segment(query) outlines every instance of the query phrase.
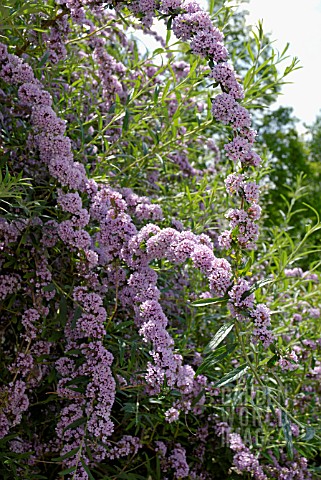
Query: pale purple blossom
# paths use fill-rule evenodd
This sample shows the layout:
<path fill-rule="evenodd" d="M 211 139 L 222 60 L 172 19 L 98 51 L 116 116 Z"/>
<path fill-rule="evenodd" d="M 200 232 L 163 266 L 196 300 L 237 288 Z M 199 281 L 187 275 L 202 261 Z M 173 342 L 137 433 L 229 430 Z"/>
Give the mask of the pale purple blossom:
<path fill-rule="evenodd" d="M 124 435 L 113 447 L 109 449 L 106 455 L 108 459 L 113 460 L 118 458 L 137 454 L 138 450 L 142 447 L 142 445 L 139 438 L 128 435 Z"/>
<path fill-rule="evenodd" d="M 5 275 L 0 275 L 0 300 L 6 299 L 5 298 L 9 295 L 15 293 L 21 288 L 21 279 L 19 275 L 17 274 L 3 274 Z"/>
<path fill-rule="evenodd" d="M 244 182 L 242 186 L 246 200 L 249 203 L 257 203 L 259 199 L 259 192 L 260 194 L 259 186 L 254 182 Z"/>
<path fill-rule="evenodd" d="M 248 309 L 248 308 L 252 309 L 254 304 L 254 296 L 251 292 L 249 283 L 244 279 L 240 279 L 231 289 L 228 294 L 230 298 L 233 305 L 238 308 L 244 309 Z M 263 315 L 259 309 L 258 318 L 260 318 L 260 314 Z M 264 312 L 265 314 L 265 309 Z"/>
<path fill-rule="evenodd" d="M 174 11 L 180 8 L 183 3 L 183 0 L 162 0 L 160 6 L 161 10 L 165 13 L 169 13 L 170 11 Z"/>
<path fill-rule="evenodd" d="M 226 48 L 222 42 L 222 33 L 216 28 L 212 27 L 209 31 L 203 30 L 197 32 L 193 37 L 190 44 L 192 52 L 202 57 L 211 58 L 216 62 L 224 61 L 228 58 L 228 53 Z"/>
<path fill-rule="evenodd" d="M 165 420 L 169 423 L 171 423 L 177 421 L 179 418 L 179 411 L 175 408 L 172 407 L 166 411 L 165 414 Z"/>
<path fill-rule="evenodd" d="M 240 192 L 241 188 L 243 185 L 244 177 L 246 177 L 242 174 L 238 174 L 232 173 L 225 179 L 225 184 L 227 192 L 231 194 L 238 193 Z"/>
<path fill-rule="evenodd" d="M 175 448 L 172 451 L 168 458 L 169 463 L 171 467 L 174 471 L 174 478 L 178 479 L 187 477 L 189 473 L 189 467 L 187 463 L 186 456 L 186 452 L 184 448 L 179 444 L 176 444 Z"/>
<path fill-rule="evenodd" d="M 236 99 L 241 99 L 244 97 L 244 93 L 243 88 L 237 80 L 236 75 L 231 64 L 225 63 L 220 63 L 213 68 L 210 76 L 214 78 L 218 83 L 220 83 L 225 92 L 228 93 Z"/>
<path fill-rule="evenodd" d="M 240 105 L 232 96 L 226 93 L 223 93 L 215 97 L 212 106 L 212 112 L 215 119 L 225 124 L 231 124 L 235 128 L 250 127 L 251 123 L 251 119 L 250 115 L 245 108 Z"/>

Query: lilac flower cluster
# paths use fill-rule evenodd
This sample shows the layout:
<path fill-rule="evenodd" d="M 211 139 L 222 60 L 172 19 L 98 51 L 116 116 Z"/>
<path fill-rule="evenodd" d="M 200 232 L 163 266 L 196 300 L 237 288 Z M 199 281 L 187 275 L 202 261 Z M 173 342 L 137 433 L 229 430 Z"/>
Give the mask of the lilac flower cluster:
<path fill-rule="evenodd" d="M 45 252 L 40 248 L 38 252 L 34 251 L 35 261 L 35 278 L 30 278 L 30 284 L 34 285 L 35 293 L 39 298 L 43 297 L 48 301 L 55 297 L 56 291 L 54 290 L 49 291 L 45 289 L 51 284 L 52 278 L 52 274 L 49 267 L 48 260 L 45 255 Z M 44 306 L 43 311 L 46 315 L 48 311 Z"/>
<path fill-rule="evenodd" d="M 308 463 L 306 457 L 299 457 L 297 453 L 295 455 L 294 461 L 288 461 L 283 453 L 281 454 L 281 458 L 277 459 L 272 451 L 268 451 L 269 455 L 272 461 L 272 464 L 265 467 L 268 474 L 277 480 L 311 480 L 312 476 L 308 469 Z"/>
<path fill-rule="evenodd" d="M 296 267 L 292 269 L 286 269 L 285 268 L 284 273 L 287 277 L 291 277 L 298 278 L 303 276 L 303 272 L 302 268 Z"/>
<path fill-rule="evenodd" d="M 65 45 L 67 37 L 71 30 L 68 20 L 68 15 L 64 15 L 55 21 L 55 24 L 51 28 L 49 34 L 44 34 L 43 37 L 45 43 L 47 44 L 49 56 L 49 61 L 54 64 L 58 63 L 61 60 L 65 59 L 67 54 L 67 50 Z"/>
<path fill-rule="evenodd" d="M 4 275 L 0 275 L 0 300 L 4 299 L 9 295 L 13 293 L 18 291 L 21 287 L 21 279 L 19 275 L 17 274 L 7 275 L 9 274 L 2 274 Z"/>
<path fill-rule="evenodd" d="M 12 243 L 16 242 L 18 238 L 23 231 L 26 227 L 26 222 L 21 220 L 19 221 L 14 220 L 10 223 L 3 218 L 0 218 L 0 251 L 2 251 Z"/>
<path fill-rule="evenodd" d="M 233 459 L 233 463 L 239 472 L 250 472 L 255 480 L 268 480 L 268 478 L 265 474 L 257 459 L 244 444 L 239 434 L 233 433 L 229 433 L 229 445 L 231 449 L 235 452 Z"/>
<path fill-rule="evenodd" d="M 114 401 L 116 384 L 111 372 L 110 366 L 113 360 L 112 354 L 106 350 L 101 341 L 97 340 L 86 344 L 84 343 L 80 345 L 81 352 L 86 361 L 77 369 L 74 361 L 67 357 L 61 357 L 57 362 L 57 369 L 62 377 L 58 385 L 58 393 L 63 398 L 68 398 L 72 401 L 62 409 L 61 416 L 56 429 L 58 439 L 61 441 L 62 449 L 62 455 L 80 446 L 85 434 L 85 428 L 84 423 L 72 430 L 67 428 L 73 422 L 86 416 L 87 420 L 86 427 L 88 434 L 104 443 L 106 443 L 109 436 L 113 433 L 114 427 L 113 423 L 110 419 L 111 411 Z M 73 383 L 80 376 L 90 379 L 85 388 L 85 393 L 82 394 L 74 390 Z M 69 466 L 75 466 L 76 455 L 69 457 L 65 464 Z M 72 329 L 70 330 L 69 349 L 75 346 Z"/>
<path fill-rule="evenodd" d="M 194 176 L 200 173 L 200 171 L 194 168 L 190 163 L 188 159 L 188 153 L 185 149 L 181 151 L 176 151 L 168 155 L 169 160 L 171 161 L 179 167 L 184 175 L 189 176 Z"/>
<path fill-rule="evenodd" d="M 271 331 L 267 327 L 271 326 L 270 317 L 270 312 L 266 305 L 262 304 L 258 304 L 254 310 L 250 312 L 250 314 L 254 320 L 255 327 L 253 331 L 254 340 L 259 340 L 262 342 L 264 347 L 268 347 L 274 340 L 274 337 Z"/>
<path fill-rule="evenodd" d="M 212 71 L 210 76 L 214 78 L 220 85 L 224 92 L 228 93 L 236 99 L 242 99 L 244 96 L 244 92 L 242 86 L 238 82 L 234 71 L 232 65 L 225 63 L 219 63 L 213 67 Z"/>
<path fill-rule="evenodd" d="M 118 79 L 115 74 L 123 75 L 125 71 L 124 65 L 120 62 L 116 62 L 114 58 L 106 52 L 103 38 L 96 38 L 94 37 L 91 43 L 95 47 L 93 56 L 99 67 L 99 73 L 103 88 L 103 95 L 106 102 L 106 108 L 109 109 L 115 98 L 116 94 L 122 97 L 126 93 L 123 86 Z"/>
<path fill-rule="evenodd" d="M 0 78 L 5 82 L 11 85 L 33 82 L 35 81 L 34 75 L 31 67 L 21 59 L 15 55 L 9 54 L 5 45 L 1 43 L 0 46 Z"/>
<path fill-rule="evenodd" d="M 295 267 L 292 269 L 285 269 L 284 272 L 285 276 L 289 277 L 298 278 L 303 278 L 318 283 L 319 281 L 318 275 L 314 273 L 307 271 L 304 272 L 301 267 Z"/>
<path fill-rule="evenodd" d="M 164 442 L 160 441 L 155 441 L 156 446 L 155 449 L 160 457 L 162 470 L 166 473 L 170 468 L 173 473 L 173 477 L 178 479 L 185 478 L 189 476 L 190 469 L 186 459 L 186 452 L 184 448 L 178 443 L 169 453 L 167 447 Z"/>
<path fill-rule="evenodd" d="M 142 15 L 142 20 L 141 18 L 142 23 L 146 29 L 148 29 L 152 26 L 154 15 L 155 17 L 156 4 L 155 0 L 136 0 L 130 4 L 130 9 L 133 13 L 135 15 Z"/>
<path fill-rule="evenodd" d="M 47 93 L 43 91 L 42 87 L 39 81 L 35 78 L 31 68 L 15 55 L 8 54 L 5 46 L 0 44 L 0 78 L 9 83 L 17 85 L 22 84 L 18 92 L 21 97 L 21 102 L 31 108 L 31 119 L 35 132 L 34 140 L 39 150 L 41 160 L 48 165 L 49 172 L 53 177 L 57 178 L 62 185 L 69 186 L 70 188 L 83 190 L 86 179 L 86 174 L 83 165 L 73 161 L 73 155 L 71 151 L 71 144 L 69 139 L 63 136 L 66 127 L 64 122 L 58 118 L 56 114 L 50 105 L 50 99 Z"/>
<path fill-rule="evenodd" d="M 203 57 L 211 58 L 216 62 L 226 61 L 227 57 L 227 51 L 223 43 L 223 34 L 215 27 L 214 27 L 208 14 L 201 9 L 198 4 L 190 2 L 190 3 L 185 2 L 182 7 L 187 13 L 179 14 L 174 18 L 173 26 L 173 30 L 176 37 L 184 41 L 191 40 L 191 48 L 192 52 Z"/>
<path fill-rule="evenodd" d="M 92 292 L 88 292 L 86 287 L 75 287 L 73 294 L 73 298 L 76 304 L 82 307 L 82 313 L 78 319 L 74 334 L 80 338 L 84 337 L 88 337 L 96 339 L 101 339 L 107 333 L 104 327 L 104 323 L 106 320 L 107 314 L 105 309 L 103 306 L 103 301 L 100 295 Z"/>
<path fill-rule="evenodd" d="M 254 328 L 252 333 L 254 342 L 261 341 L 264 347 L 268 347 L 274 340 L 272 332 L 268 329 L 271 325 L 269 308 L 262 304 L 254 305 L 254 296 L 251 292 L 249 283 L 245 279 L 240 279 L 228 292 L 229 300 L 230 298 L 228 305 L 233 316 L 240 321 L 247 321 L 249 317 L 252 317 L 254 324 Z"/>
<path fill-rule="evenodd" d="M 121 440 L 118 441 L 117 444 L 110 448 L 106 455 L 108 459 L 113 460 L 125 456 L 131 455 L 135 455 L 142 446 L 139 438 L 128 435 L 124 435 Z"/>
<path fill-rule="evenodd" d="M 298 368 L 298 358 L 295 351 L 293 350 L 285 357 L 281 357 L 278 362 L 278 363 L 280 367 L 283 371 L 292 371 Z"/>
<path fill-rule="evenodd" d="M 37 328 L 36 324 L 38 323 L 40 319 L 40 315 L 38 311 L 34 308 L 30 308 L 24 312 L 21 322 L 25 329 L 25 333 L 24 335 L 27 341 L 29 341 L 36 338 L 38 329 Z"/>
<path fill-rule="evenodd" d="M 141 197 L 136 194 L 129 188 L 126 188 L 121 190 L 123 197 L 127 204 L 129 213 L 134 216 L 139 220 L 150 220 L 155 221 L 163 219 L 163 213 L 161 207 L 157 204 L 152 204 L 148 197 Z"/>
<path fill-rule="evenodd" d="M 5 406 L 2 406 L 2 410 L 0 414 L 0 438 L 2 438 L 9 433 L 9 429 L 13 427 L 21 422 L 22 414 L 28 410 L 29 404 L 29 400 L 26 394 L 26 385 L 25 381 L 21 380 L 16 380 L 15 382 L 11 382 L 7 387 L 2 387 L 0 390 L 0 398 L 6 398 Z"/>
<path fill-rule="evenodd" d="M 222 248 L 229 249 L 231 248 L 233 242 L 244 248 L 249 249 L 255 248 L 255 243 L 258 238 L 259 231 L 256 222 L 261 216 L 261 209 L 257 202 L 258 202 L 260 193 L 258 185 L 254 182 L 246 182 L 244 174 L 236 174 L 232 173 L 227 177 L 225 183 L 228 194 L 239 194 L 248 205 L 248 209 L 232 209 L 227 212 L 226 216 L 230 221 L 231 230 L 227 230 L 222 233 L 219 238 L 219 243 Z"/>
<path fill-rule="evenodd" d="M 83 249 L 89 256 L 90 254 L 92 241 L 90 235 L 84 228 L 89 222 L 90 216 L 87 210 L 82 207 L 82 201 L 78 193 L 71 193 L 63 194 L 61 190 L 59 190 L 57 199 L 58 203 L 64 212 L 67 212 L 73 214 L 71 218 L 67 220 L 63 220 L 57 227 L 57 232 L 61 240 L 66 244 L 79 249 Z"/>
<path fill-rule="evenodd" d="M 150 385 L 151 392 L 159 393 L 165 379 L 170 388 L 176 386 L 186 396 L 199 384 L 194 377 L 194 371 L 189 365 L 182 365 L 182 356 L 173 352 L 173 341 L 166 329 L 168 321 L 159 302 L 159 292 L 156 286 L 157 274 L 147 265 L 154 259 L 166 258 L 174 263 L 181 263 L 191 258 L 195 266 L 208 276 L 211 290 L 213 294 L 224 295 L 227 287 L 231 284 L 231 268 L 227 261 L 215 257 L 212 251 L 212 243 L 206 235 L 197 236 L 190 232 L 179 232 L 171 228 L 161 229 L 155 225 L 149 223 L 128 241 L 128 254 L 124 249 L 125 261 L 137 271 L 131 275 L 128 281 L 128 287 L 124 287 L 118 296 L 125 305 L 134 302 L 136 314 L 135 319 L 136 323 L 140 328 L 139 332 L 145 341 L 154 345 L 151 354 L 155 364 L 149 362 L 147 366 L 146 382 Z M 166 416 L 170 422 L 178 418 L 177 409 L 174 405 L 175 411 L 169 410 Z M 178 404 L 179 409 L 183 406 Z"/>
<path fill-rule="evenodd" d="M 257 224 L 253 222 L 260 217 L 260 208 L 256 205 L 247 211 L 242 209 L 232 209 L 227 212 L 226 216 L 230 221 L 231 230 L 222 232 L 219 238 L 219 243 L 222 248 L 230 249 L 233 241 L 237 241 L 243 248 L 250 249 L 255 248 L 255 243 L 258 238 L 259 232 Z"/>
<path fill-rule="evenodd" d="M 34 365 L 34 361 L 33 357 L 29 354 L 23 353 L 18 353 L 16 359 L 13 363 L 8 369 L 10 372 L 15 374 L 18 373 L 23 377 L 27 377 L 32 369 Z"/>
<path fill-rule="evenodd" d="M 170 467 L 173 469 L 174 473 L 174 478 L 184 478 L 188 476 L 189 472 L 189 467 L 186 460 L 186 452 L 184 448 L 179 444 L 177 444 L 170 455 L 169 454 L 168 460 Z"/>
<path fill-rule="evenodd" d="M 221 122 L 226 125 L 231 124 L 234 129 L 249 128 L 251 124 L 251 120 L 250 115 L 245 108 L 240 105 L 234 98 L 233 96 L 226 93 L 223 93 L 214 98 L 212 108 L 212 112 L 215 119 Z"/>

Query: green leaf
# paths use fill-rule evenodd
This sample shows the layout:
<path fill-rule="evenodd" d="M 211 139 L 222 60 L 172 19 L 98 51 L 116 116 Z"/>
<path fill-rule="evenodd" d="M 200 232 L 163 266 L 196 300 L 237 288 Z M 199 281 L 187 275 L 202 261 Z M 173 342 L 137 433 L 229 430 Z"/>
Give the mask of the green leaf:
<path fill-rule="evenodd" d="M 155 104 L 157 104 L 160 91 L 159 87 L 157 84 L 154 91 L 153 99 Z"/>
<path fill-rule="evenodd" d="M 79 450 L 79 446 L 71 450 L 65 454 L 59 457 L 51 459 L 54 461 L 60 462 L 71 457 L 76 454 Z"/>
<path fill-rule="evenodd" d="M 147 155 L 149 150 L 149 148 L 147 144 L 143 141 L 142 144 L 142 148 L 144 155 Z"/>
<path fill-rule="evenodd" d="M 40 60 L 38 64 L 38 68 L 41 68 L 47 61 L 49 57 L 49 51 L 46 51 L 42 58 Z"/>
<path fill-rule="evenodd" d="M 65 323 L 65 322 L 67 318 L 67 305 L 66 298 L 63 296 L 62 296 L 60 301 L 59 308 L 59 319 L 60 321 Z"/>
<path fill-rule="evenodd" d="M 45 286 L 41 289 L 46 292 L 50 292 L 55 290 L 55 286 L 54 284 L 50 284 Z"/>
<path fill-rule="evenodd" d="M 153 51 L 153 56 L 159 55 L 160 54 L 165 53 L 165 50 L 162 48 L 158 48 Z"/>
<path fill-rule="evenodd" d="M 74 472 L 76 468 L 77 467 L 73 466 L 58 473 L 59 476 L 63 476 Z"/>
<path fill-rule="evenodd" d="M 237 345 L 238 344 L 233 344 L 228 346 L 224 346 L 211 353 L 204 361 L 199 367 L 196 372 L 196 376 L 205 372 L 206 374 L 210 375 L 212 367 L 223 360 L 234 351 Z"/>
<path fill-rule="evenodd" d="M 77 306 L 75 310 L 73 319 L 71 324 L 71 328 L 74 329 L 76 326 L 77 321 L 81 316 L 83 312 L 82 308 L 79 306 Z"/>
<path fill-rule="evenodd" d="M 167 46 L 169 42 L 171 37 L 172 21 L 172 17 L 170 17 L 167 23 L 167 27 L 166 40 L 166 44 Z"/>
<path fill-rule="evenodd" d="M 223 386 L 228 383 L 232 382 L 242 377 L 246 372 L 249 368 L 249 366 L 244 364 L 236 368 L 232 371 L 230 372 L 221 379 L 216 382 L 215 382 L 213 386 L 217 388 Z"/>
<path fill-rule="evenodd" d="M 209 3 L 209 11 L 210 15 L 213 15 L 214 10 L 215 0 L 210 0 Z"/>
<path fill-rule="evenodd" d="M 89 377 L 85 375 L 82 375 L 68 381 L 65 385 L 68 386 L 83 384 L 88 383 Z"/>
<path fill-rule="evenodd" d="M 209 305 L 224 303 L 228 303 L 227 302 L 229 298 L 228 296 L 223 296 L 225 297 L 218 297 L 203 299 L 197 300 L 191 303 L 191 305 L 197 307 L 201 307 Z"/>
<path fill-rule="evenodd" d="M 140 475 L 133 473 L 128 472 L 124 472 L 117 475 L 117 478 L 127 480 L 146 480 L 146 479 L 145 475 L 144 477 Z"/>
<path fill-rule="evenodd" d="M 211 351 L 214 351 L 216 348 L 224 339 L 234 327 L 234 323 L 235 322 L 232 321 L 225 323 L 218 331 L 213 338 L 206 347 L 203 353 L 207 353 Z"/>
<path fill-rule="evenodd" d="M 79 426 L 84 424 L 86 422 L 86 418 L 84 417 L 80 417 L 82 418 L 79 418 L 65 427 L 64 430 L 64 431 L 75 428 Z"/>
<path fill-rule="evenodd" d="M 162 104 L 165 105 L 165 101 L 170 88 L 172 85 L 173 84 L 172 79 L 169 79 L 166 84 L 163 90 L 162 97 Z"/>
<path fill-rule="evenodd" d="M 290 459 L 293 460 L 294 456 L 293 446 L 292 437 L 291 425 L 286 412 L 283 409 L 281 413 L 282 427 L 286 443 L 287 451 Z"/>
<path fill-rule="evenodd" d="M 255 59 L 254 53 L 253 53 L 250 42 L 247 45 L 247 50 L 253 63 L 254 63 Z"/>
<path fill-rule="evenodd" d="M 122 330 L 126 329 L 130 326 L 133 325 L 133 320 L 128 320 L 128 321 L 120 323 L 120 324 L 114 326 L 114 327 L 111 331 L 112 333 L 119 332 Z"/>
<path fill-rule="evenodd" d="M 80 356 L 78 355 L 82 353 L 80 349 L 72 349 L 67 351 L 66 350 L 65 355 L 69 356 L 68 355 L 72 356 L 70 355 L 73 355 Z"/>
<path fill-rule="evenodd" d="M 268 360 L 267 365 L 269 367 L 273 367 L 275 365 L 279 358 L 278 355 L 275 354 Z"/>
<path fill-rule="evenodd" d="M 123 126 L 122 126 L 124 131 L 127 131 L 128 129 L 129 124 L 130 116 L 128 109 L 126 109 L 124 118 L 123 119 Z"/>
<path fill-rule="evenodd" d="M 193 74 L 197 67 L 199 63 L 199 62 L 198 58 L 197 60 L 195 60 L 190 68 L 189 75 L 190 77 Z"/>
<path fill-rule="evenodd" d="M 307 441 L 306 442 L 311 440 L 315 435 L 316 431 L 313 427 L 306 427 L 306 433 L 303 439 L 303 441 Z"/>
<path fill-rule="evenodd" d="M 274 279 L 266 279 L 254 283 L 250 288 L 249 290 L 245 292 L 242 296 L 242 299 L 244 299 L 253 293 L 260 288 L 271 283 L 275 281 Z"/>
<path fill-rule="evenodd" d="M 277 360 L 278 358 L 278 357 L 275 353 L 272 357 L 268 357 L 263 360 L 259 362 L 258 366 L 262 366 L 267 364 L 269 366 L 273 366 Z"/>

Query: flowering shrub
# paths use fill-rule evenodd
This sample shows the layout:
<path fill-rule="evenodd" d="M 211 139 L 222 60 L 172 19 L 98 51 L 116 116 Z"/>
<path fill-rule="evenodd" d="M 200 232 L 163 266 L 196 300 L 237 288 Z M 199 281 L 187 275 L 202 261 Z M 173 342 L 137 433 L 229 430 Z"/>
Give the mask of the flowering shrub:
<path fill-rule="evenodd" d="M 2 9 L 4 35 L 0 42 L 1 148 L 3 170 L 1 193 L 1 252 L 0 295 L 2 314 L 2 384 L 0 388 L 0 440 L 3 478 L 91 479 L 206 478 L 306 479 L 318 474 L 320 365 L 319 288 L 318 264 L 305 271 L 299 266 L 307 239 L 321 227 L 317 221 L 295 245 L 286 228 L 280 232 L 259 229 L 263 206 L 259 205 L 265 165 L 256 147 L 250 107 L 282 83 L 283 75 L 275 76 L 275 58 L 256 60 L 249 39 L 250 75 L 242 81 L 232 63 L 222 29 L 232 10 L 225 6 L 208 14 L 197 2 L 176 0 L 116 2 L 64 1 L 27 3 L 14 0 Z M 134 36 L 141 31 L 159 41 L 161 48 L 143 55 Z M 166 40 L 152 29 L 153 22 L 166 20 Z M 259 53 L 266 40 L 260 27 L 253 40 Z M 287 217 L 294 216 L 295 196 Z M 295 60 L 285 73 L 295 68 Z"/>

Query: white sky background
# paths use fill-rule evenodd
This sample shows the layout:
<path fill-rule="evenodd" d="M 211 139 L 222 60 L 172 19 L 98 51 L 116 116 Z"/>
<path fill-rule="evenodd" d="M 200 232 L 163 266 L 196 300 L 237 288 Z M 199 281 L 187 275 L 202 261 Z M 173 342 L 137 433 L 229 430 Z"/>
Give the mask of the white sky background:
<path fill-rule="evenodd" d="M 277 105 L 292 106 L 294 110 L 294 115 L 304 123 L 311 125 L 321 110 L 321 0 L 250 0 L 250 3 L 243 6 L 250 12 L 247 23 L 255 25 L 259 19 L 263 20 L 263 29 L 265 33 L 271 33 L 271 39 L 275 40 L 274 47 L 281 52 L 288 41 L 290 44 L 288 55 L 299 57 L 302 68 L 292 73 L 286 79 L 294 83 L 288 85 L 284 85 L 282 89 L 283 94 L 279 98 Z M 301 126 L 300 131 L 306 130 Z"/>
<path fill-rule="evenodd" d="M 286 44 L 291 43 L 286 55 L 299 57 L 301 68 L 288 75 L 285 80 L 292 83 L 282 86 L 282 94 L 271 108 L 276 108 L 281 105 L 293 107 L 294 115 L 302 122 L 298 126 L 300 133 L 305 131 L 303 124 L 311 125 L 318 114 L 321 114 L 321 0 L 250 0 L 249 3 L 244 3 L 241 8 L 249 11 L 246 24 L 255 26 L 259 20 L 263 20 L 263 29 L 265 33 L 271 33 L 271 40 L 274 40 L 273 47 L 281 53 Z M 152 51 L 160 46 L 152 37 L 134 34 L 142 41 L 140 46 L 144 51 L 144 47 Z M 166 29 L 163 22 L 159 22 L 152 28 L 166 37 Z M 281 64 L 280 69 L 284 69 L 290 62 L 290 58 Z M 207 0 L 198 0 L 206 8 Z"/>

